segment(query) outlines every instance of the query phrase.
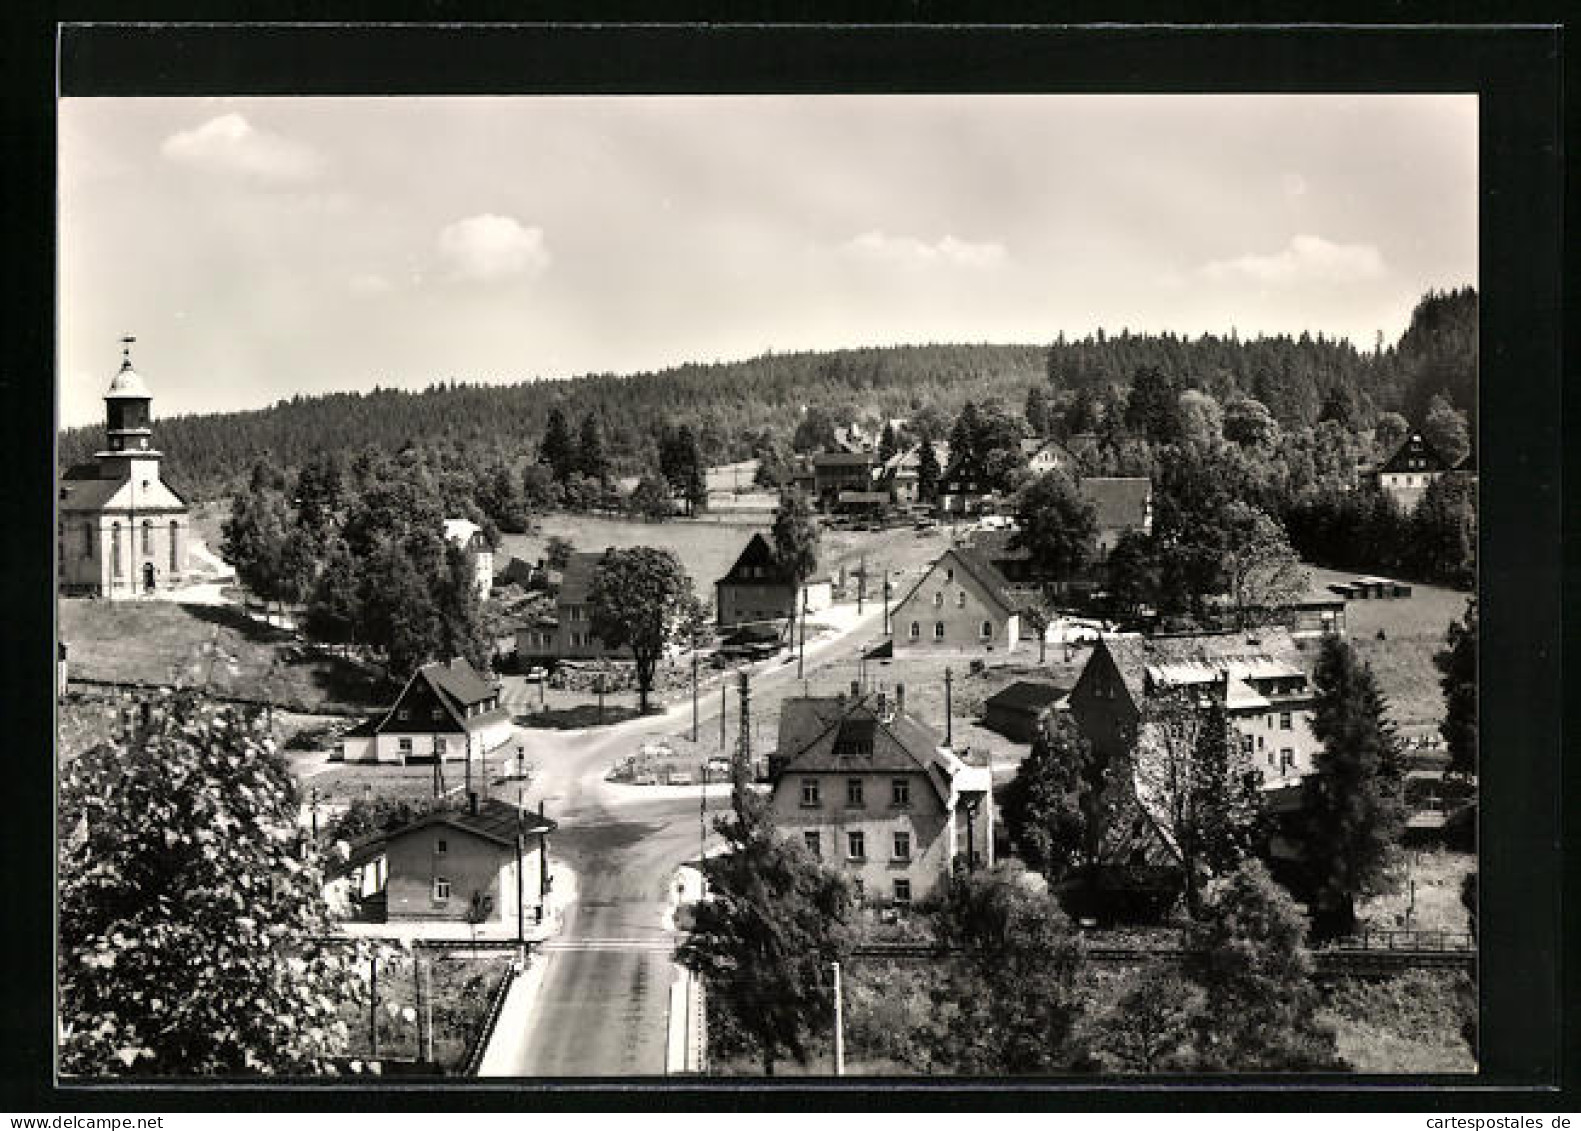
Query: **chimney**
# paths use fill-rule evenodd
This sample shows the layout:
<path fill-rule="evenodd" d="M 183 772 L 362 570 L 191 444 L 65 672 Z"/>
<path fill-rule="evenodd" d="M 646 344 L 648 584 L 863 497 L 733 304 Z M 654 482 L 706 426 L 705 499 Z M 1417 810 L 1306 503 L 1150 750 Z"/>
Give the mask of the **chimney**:
<path fill-rule="evenodd" d="M 895 710 L 897 714 L 903 714 L 905 711 L 905 688 L 903 683 L 897 683 L 895 686 Z"/>

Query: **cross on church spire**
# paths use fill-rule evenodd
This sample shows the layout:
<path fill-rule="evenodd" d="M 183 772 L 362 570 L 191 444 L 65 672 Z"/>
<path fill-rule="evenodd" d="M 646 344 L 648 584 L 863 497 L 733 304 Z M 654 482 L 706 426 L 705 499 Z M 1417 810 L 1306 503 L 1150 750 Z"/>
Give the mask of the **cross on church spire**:
<path fill-rule="evenodd" d="M 130 334 L 121 336 L 120 341 L 123 346 L 123 368 L 131 368 L 130 355 L 130 346 L 136 342 L 136 337 Z"/>

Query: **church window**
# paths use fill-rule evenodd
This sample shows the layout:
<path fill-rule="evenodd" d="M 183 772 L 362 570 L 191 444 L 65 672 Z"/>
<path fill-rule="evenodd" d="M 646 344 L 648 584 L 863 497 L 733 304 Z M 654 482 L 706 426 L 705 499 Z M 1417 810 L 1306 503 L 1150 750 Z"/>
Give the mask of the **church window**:
<path fill-rule="evenodd" d="M 114 576 L 120 576 L 122 572 L 121 551 L 121 525 L 117 522 L 112 524 L 112 571 Z"/>
<path fill-rule="evenodd" d="M 179 523 L 173 520 L 170 524 L 170 546 L 169 569 L 172 573 L 179 572 Z"/>
<path fill-rule="evenodd" d="M 151 520 L 144 519 L 142 526 L 142 553 L 146 555 L 153 553 L 153 530 Z"/>

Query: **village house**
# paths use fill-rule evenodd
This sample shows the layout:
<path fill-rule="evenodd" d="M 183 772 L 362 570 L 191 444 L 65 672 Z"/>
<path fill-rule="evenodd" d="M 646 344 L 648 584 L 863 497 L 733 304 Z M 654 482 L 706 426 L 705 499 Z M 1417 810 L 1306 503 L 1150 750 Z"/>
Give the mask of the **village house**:
<path fill-rule="evenodd" d="M 1102 634 L 1069 697 L 1069 710 L 1098 755 L 1105 760 L 1129 756 L 1137 750 L 1139 729 L 1149 704 L 1166 695 L 1183 694 L 1189 703 L 1204 704 L 1211 700 L 1221 703 L 1244 752 L 1259 771 L 1265 791 L 1295 787 L 1313 771 L 1322 745 L 1310 727 L 1316 706 L 1316 690 L 1308 671 L 1316 649 L 1305 649 L 1287 628 L 1269 626 L 1250 631 L 1192 633 L 1146 636 L 1130 633 Z"/>
<path fill-rule="evenodd" d="M 1430 484 L 1444 475 L 1455 473 L 1474 475 L 1474 466 L 1469 455 L 1454 466 L 1419 432 L 1411 432 L 1389 457 L 1376 466 L 1362 472 L 1362 480 L 1389 495 L 1403 513 L 1410 514 Z"/>
<path fill-rule="evenodd" d="M 618 658 L 625 654 L 622 649 L 607 646 L 593 633 L 590 595 L 595 572 L 604 556 L 603 552 L 573 552 L 565 565 L 555 601 L 555 613 L 552 626 L 541 622 L 535 631 L 549 633 L 551 638 L 548 656 L 555 659 L 581 660 Z"/>
<path fill-rule="evenodd" d="M 905 906 L 935 894 L 948 879 L 957 859 L 992 867 L 994 827 L 991 771 L 985 767 L 969 766 L 943 744 L 940 736 L 905 711 L 904 686 L 896 686 L 893 699 L 883 692 L 860 694 L 860 685 L 853 683 L 850 695 L 788 698 L 782 704 L 776 753 L 770 759 L 774 821 L 779 830 L 852 879 L 859 898 L 867 902 Z"/>
<path fill-rule="evenodd" d="M 877 455 L 870 450 L 821 452 L 812 457 L 813 494 L 820 506 L 827 510 L 833 509 L 843 502 L 848 506 L 875 491 L 875 472 L 878 467 Z"/>
<path fill-rule="evenodd" d="M 946 550 L 894 608 L 890 618 L 895 646 L 982 649 L 1011 652 L 1019 641 L 1020 623 L 1017 604 L 1003 575 L 985 558 L 972 548 L 953 546 Z"/>
<path fill-rule="evenodd" d="M 804 601 L 807 612 L 816 612 L 828 607 L 832 601 L 832 587 L 828 578 L 810 579 L 798 588 L 793 576 L 780 563 L 773 547 L 761 532 L 755 532 L 726 576 L 716 581 L 716 615 L 718 628 L 731 629 L 746 625 L 765 626 L 787 621 L 799 615 Z"/>
<path fill-rule="evenodd" d="M 340 760 L 400 765 L 479 759 L 511 739 L 511 717 L 500 704 L 498 688 L 481 677 L 464 657 L 424 665 L 407 682 L 395 704 L 385 713 L 365 721 L 341 737 Z"/>
<path fill-rule="evenodd" d="M 493 550 L 482 530 L 478 525 L 466 519 L 454 518 L 444 520 L 444 536 L 447 542 L 458 547 L 472 562 L 474 587 L 480 600 L 486 600 L 490 595 L 494 582 L 494 557 Z"/>
<path fill-rule="evenodd" d="M 892 456 L 879 467 L 876 474 L 877 488 L 885 493 L 889 501 L 898 505 L 911 506 L 921 502 L 919 474 L 922 448 L 920 443 Z M 941 470 L 948 465 L 950 445 L 946 442 L 935 442 L 933 447 L 937 465 Z"/>
<path fill-rule="evenodd" d="M 345 901 L 359 920 L 392 922 L 422 920 L 514 927 L 520 906 L 522 925 L 538 923 L 548 890 L 547 863 L 548 837 L 558 826 L 542 814 L 494 798 L 480 800 L 474 795 L 464 807 L 446 807 L 357 843 L 327 893 L 335 902 Z"/>
<path fill-rule="evenodd" d="M 1035 475 L 1040 475 L 1055 471 L 1064 471 L 1073 475 L 1075 467 L 1073 456 L 1058 442 L 1052 439 L 1033 438 L 1022 440 L 1020 445 L 1028 470 Z"/>
<path fill-rule="evenodd" d="M 1014 682 L 988 698 L 984 704 L 983 726 L 1017 742 L 1031 743 L 1045 720 L 1055 711 L 1062 707 L 1069 691 L 1046 682 L 1021 680 Z"/>
<path fill-rule="evenodd" d="M 152 395 L 143 379 L 132 367 L 129 351 L 132 338 L 124 340 L 123 363 L 106 392 L 106 446 L 88 463 L 76 465 L 64 472 L 59 488 L 57 561 L 61 594 L 121 599 L 144 596 L 180 585 L 188 573 L 189 509 L 184 499 L 160 478 L 161 452 L 152 446 Z"/>

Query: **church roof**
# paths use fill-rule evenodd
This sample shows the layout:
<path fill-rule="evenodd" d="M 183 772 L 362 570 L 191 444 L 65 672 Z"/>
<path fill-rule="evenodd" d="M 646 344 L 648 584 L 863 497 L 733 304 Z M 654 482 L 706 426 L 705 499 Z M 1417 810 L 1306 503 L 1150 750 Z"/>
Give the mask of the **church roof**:
<path fill-rule="evenodd" d="M 152 395 L 143 378 L 126 362 L 112 381 L 105 395 L 105 399 L 151 399 Z"/>
<path fill-rule="evenodd" d="M 146 487 L 134 490 L 134 479 L 118 477 L 103 479 L 89 479 L 69 478 L 62 481 L 59 508 L 63 512 L 114 511 L 161 513 L 186 510 L 187 503 L 161 480 L 153 479 Z"/>

